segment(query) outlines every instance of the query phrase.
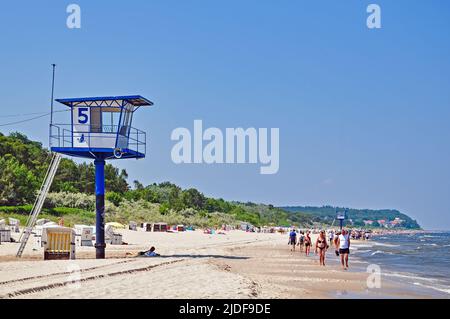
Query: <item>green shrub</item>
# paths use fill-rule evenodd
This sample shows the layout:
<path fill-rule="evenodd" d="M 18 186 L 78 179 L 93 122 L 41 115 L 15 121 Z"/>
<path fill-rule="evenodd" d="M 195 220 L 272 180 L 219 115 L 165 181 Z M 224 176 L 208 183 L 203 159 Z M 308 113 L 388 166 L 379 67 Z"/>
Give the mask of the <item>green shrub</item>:
<path fill-rule="evenodd" d="M 31 211 L 33 206 L 31 205 L 23 205 L 21 206 L 0 206 L 0 213 L 9 214 L 29 215 L 29 214 Z"/>
<path fill-rule="evenodd" d="M 121 203 L 123 199 L 122 195 L 118 194 L 120 193 L 112 192 L 107 192 L 106 195 L 106 200 L 107 200 L 112 203 L 116 206 L 120 206 Z"/>
<path fill-rule="evenodd" d="M 45 203 L 45 207 L 51 208 L 58 207 L 66 207 L 82 209 L 87 210 L 95 210 L 95 196 L 93 195 L 78 193 L 59 192 L 57 193 L 48 193 Z"/>

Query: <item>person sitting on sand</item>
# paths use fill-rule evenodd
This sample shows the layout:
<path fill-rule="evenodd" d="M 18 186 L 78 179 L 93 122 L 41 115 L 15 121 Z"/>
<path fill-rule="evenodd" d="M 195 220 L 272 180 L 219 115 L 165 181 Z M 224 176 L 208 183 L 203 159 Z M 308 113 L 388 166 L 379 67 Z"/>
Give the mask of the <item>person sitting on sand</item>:
<path fill-rule="evenodd" d="M 339 252 L 341 259 L 341 263 L 344 270 L 346 270 L 349 268 L 348 263 L 349 256 L 350 252 L 350 235 L 344 228 L 341 233 L 342 234 L 338 236 L 336 244 L 336 247 L 339 247 Z"/>
<path fill-rule="evenodd" d="M 161 257 L 159 256 L 161 255 L 156 253 L 156 248 L 152 246 L 148 251 L 141 252 L 140 251 L 139 256 L 146 257 Z"/>
<path fill-rule="evenodd" d="M 305 250 L 306 256 L 309 256 L 312 243 L 312 240 L 310 236 L 310 231 L 307 231 L 305 238 Z"/>
<path fill-rule="evenodd" d="M 325 231 L 321 231 L 316 241 L 315 252 L 317 254 L 319 254 L 320 260 L 320 266 L 325 266 L 325 257 L 326 251 L 329 247 L 327 243 L 326 234 L 325 236 Z"/>
<path fill-rule="evenodd" d="M 291 251 L 295 251 L 295 247 L 297 243 L 297 234 L 295 230 L 296 229 L 292 229 L 289 235 L 289 240 L 288 244 L 291 245 Z"/>

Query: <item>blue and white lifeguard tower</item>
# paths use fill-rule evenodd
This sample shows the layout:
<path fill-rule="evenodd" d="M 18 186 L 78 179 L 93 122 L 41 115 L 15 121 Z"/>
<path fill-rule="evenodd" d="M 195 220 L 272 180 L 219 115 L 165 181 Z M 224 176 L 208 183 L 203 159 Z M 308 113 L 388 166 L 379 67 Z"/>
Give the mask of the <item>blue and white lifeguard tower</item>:
<path fill-rule="evenodd" d="M 347 208 L 343 209 L 336 208 L 335 210 L 336 212 L 336 219 L 339 220 L 340 225 L 340 229 L 342 232 L 344 222 L 347 218 L 348 214 L 348 210 Z"/>
<path fill-rule="evenodd" d="M 141 96 L 129 96 L 99 97 L 56 99 L 56 101 L 70 108 L 71 119 L 70 124 L 50 124 L 50 151 L 71 156 L 94 159 L 95 167 L 96 199 L 96 259 L 105 259 L 104 217 L 105 195 L 105 180 L 104 171 L 105 161 L 111 159 L 126 159 L 130 158 L 141 159 L 145 157 L 146 151 L 146 133 L 138 129 L 132 127 L 133 114 L 141 107 L 152 106 L 152 102 Z"/>

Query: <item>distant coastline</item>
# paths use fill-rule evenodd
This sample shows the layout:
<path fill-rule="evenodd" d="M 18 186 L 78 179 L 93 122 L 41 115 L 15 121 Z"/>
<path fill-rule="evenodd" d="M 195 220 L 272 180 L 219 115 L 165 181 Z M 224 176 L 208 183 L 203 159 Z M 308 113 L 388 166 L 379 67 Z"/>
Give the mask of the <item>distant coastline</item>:
<path fill-rule="evenodd" d="M 290 213 L 290 218 L 294 220 L 296 216 L 299 220 L 313 217 L 314 222 L 323 224 L 333 225 L 337 223 L 336 218 L 336 213 L 345 211 L 346 215 L 345 224 L 348 227 L 374 229 L 397 229 L 401 230 L 405 229 L 418 230 L 422 230 L 422 228 L 417 221 L 406 214 L 394 209 L 360 209 L 328 206 L 281 206 L 279 208 Z"/>

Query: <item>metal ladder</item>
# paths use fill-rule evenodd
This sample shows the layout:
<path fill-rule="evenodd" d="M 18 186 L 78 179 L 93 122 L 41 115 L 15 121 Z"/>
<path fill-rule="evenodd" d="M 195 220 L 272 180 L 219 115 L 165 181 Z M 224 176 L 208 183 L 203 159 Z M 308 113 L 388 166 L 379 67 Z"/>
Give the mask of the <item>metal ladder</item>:
<path fill-rule="evenodd" d="M 42 209 L 43 205 L 59 166 L 62 156 L 57 153 L 53 153 L 52 159 L 48 169 L 47 170 L 43 184 L 42 184 L 33 206 L 33 207 L 27 220 L 27 224 L 21 234 L 19 242 L 20 242 L 20 246 L 18 251 L 15 257 L 21 257 L 31 233 L 37 218 Z"/>

